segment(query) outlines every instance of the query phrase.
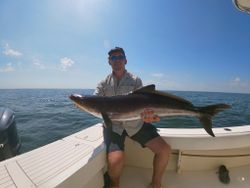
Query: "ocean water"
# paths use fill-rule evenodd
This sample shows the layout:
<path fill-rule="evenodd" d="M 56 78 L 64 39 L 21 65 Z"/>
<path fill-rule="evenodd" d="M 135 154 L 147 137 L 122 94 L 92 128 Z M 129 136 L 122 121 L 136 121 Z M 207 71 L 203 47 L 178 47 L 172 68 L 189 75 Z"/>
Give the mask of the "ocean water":
<path fill-rule="evenodd" d="M 93 93 L 93 90 L 69 89 L 0 89 L 0 107 L 6 107 L 12 109 L 15 113 L 18 132 L 22 142 L 22 146 L 20 152 L 23 153 L 52 142 L 74 133 L 99 122 L 102 122 L 102 120 L 80 110 L 74 106 L 72 101 L 67 97 L 73 93 L 83 94 L 85 95 Z M 195 92 L 173 91 L 168 91 L 191 101 L 194 105 L 201 106 L 217 103 L 226 103 L 232 105 L 232 108 L 220 113 L 213 118 L 213 127 L 250 125 L 250 94 L 217 93 L 215 92 Z M 154 124 L 158 127 L 169 127 L 180 128 L 187 127 L 191 128 L 196 127 L 202 127 L 196 118 L 190 117 L 179 117 L 177 118 L 162 118 L 160 122 Z"/>

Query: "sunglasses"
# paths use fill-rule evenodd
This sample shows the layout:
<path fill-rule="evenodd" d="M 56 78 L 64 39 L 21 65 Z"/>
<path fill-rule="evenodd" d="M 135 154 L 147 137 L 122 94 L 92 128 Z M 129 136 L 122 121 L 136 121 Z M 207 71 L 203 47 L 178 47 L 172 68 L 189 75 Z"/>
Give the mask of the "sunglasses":
<path fill-rule="evenodd" d="M 113 56 L 109 58 L 113 61 L 122 60 L 126 59 L 125 58 L 125 56 L 121 55 L 117 55 L 119 56 Z"/>

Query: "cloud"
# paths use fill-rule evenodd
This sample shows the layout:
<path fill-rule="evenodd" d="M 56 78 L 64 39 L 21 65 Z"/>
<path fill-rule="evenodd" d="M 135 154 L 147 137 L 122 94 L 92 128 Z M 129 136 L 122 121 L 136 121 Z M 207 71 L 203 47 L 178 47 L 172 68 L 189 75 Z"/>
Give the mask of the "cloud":
<path fill-rule="evenodd" d="M 61 70 L 64 71 L 68 71 L 66 70 L 74 64 L 74 61 L 69 58 L 65 57 L 61 59 L 60 62 Z"/>
<path fill-rule="evenodd" d="M 243 80 L 239 77 L 238 76 L 234 78 L 230 81 L 229 85 L 231 90 L 229 91 L 236 92 L 250 93 L 250 84 L 249 80 Z"/>
<path fill-rule="evenodd" d="M 0 72 L 11 72 L 15 71 L 15 70 L 12 65 L 12 63 L 10 63 L 6 64 L 6 66 L 4 68 L 0 68 Z"/>
<path fill-rule="evenodd" d="M 232 83 L 236 84 L 240 84 L 241 80 L 239 77 L 235 77 L 232 81 Z"/>
<path fill-rule="evenodd" d="M 32 60 L 33 66 L 34 64 L 37 68 L 41 69 L 45 69 L 45 68 L 44 64 L 41 63 L 39 59 L 35 58 Z"/>
<path fill-rule="evenodd" d="M 233 87 L 233 90 L 236 90 L 241 92 L 245 92 L 249 93 L 250 89 L 250 86 L 249 81 L 245 80 L 243 80 L 239 77 L 238 76 L 234 78 L 230 81 L 230 83 L 229 84 L 232 89 Z"/>
<path fill-rule="evenodd" d="M 233 87 L 240 87 L 244 85 L 244 83 L 241 79 L 240 77 L 237 77 L 233 78 L 232 81 L 231 79 L 229 84 Z"/>
<path fill-rule="evenodd" d="M 164 90 L 168 89 L 173 90 L 178 90 L 181 86 L 181 84 L 176 81 L 173 81 L 173 77 L 172 79 L 171 76 L 164 73 L 158 72 L 154 72 L 156 73 L 152 73 L 148 74 L 151 76 L 145 78 L 144 81 L 144 85 L 151 84 L 155 84 L 157 89 Z"/>
<path fill-rule="evenodd" d="M 5 54 L 7 56 L 19 57 L 22 56 L 22 53 L 18 51 L 11 48 L 7 42 L 4 48 L 3 54 Z"/>
<path fill-rule="evenodd" d="M 152 73 L 151 76 L 156 78 L 160 78 L 164 77 L 164 74 L 162 73 Z"/>
<path fill-rule="evenodd" d="M 104 40 L 103 43 L 105 49 L 111 49 L 111 44 L 109 40 Z"/>

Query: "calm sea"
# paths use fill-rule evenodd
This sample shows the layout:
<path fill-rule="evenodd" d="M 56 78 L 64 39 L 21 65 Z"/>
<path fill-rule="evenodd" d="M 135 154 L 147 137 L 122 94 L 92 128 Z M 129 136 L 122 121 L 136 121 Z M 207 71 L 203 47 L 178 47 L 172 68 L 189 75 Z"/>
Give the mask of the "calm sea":
<path fill-rule="evenodd" d="M 59 139 L 81 130 L 92 125 L 102 121 L 103 120 L 97 118 L 74 107 L 73 103 L 68 98 L 69 95 L 73 93 L 84 94 L 92 94 L 94 90 L 58 89 L 7 89 L 5 90 L 0 90 L 0 107 L 7 107 L 11 109 L 15 112 L 18 132 L 22 142 L 21 153 L 23 153 L 36 148 L 52 142 Z M 195 92 L 173 91 L 169 91 L 172 93 L 190 100 L 194 104 L 200 106 L 218 103 L 226 103 L 232 105 L 232 109 L 227 110 L 216 115 L 213 120 L 214 127 L 229 126 L 250 125 L 250 94 L 237 94 L 227 93 L 205 92 Z M 173 127 L 177 128 L 188 127 L 200 127 L 200 124 L 196 118 L 184 117 L 180 118 L 165 118 L 155 124 L 158 127 Z"/>

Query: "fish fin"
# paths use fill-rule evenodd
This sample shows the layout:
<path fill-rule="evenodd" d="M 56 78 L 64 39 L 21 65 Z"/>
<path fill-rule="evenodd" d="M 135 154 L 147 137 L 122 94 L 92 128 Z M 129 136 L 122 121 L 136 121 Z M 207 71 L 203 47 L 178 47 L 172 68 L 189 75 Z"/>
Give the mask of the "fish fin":
<path fill-rule="evenodd" d="M 107 147 L 107 151 L 109 150 L 108 148 L 110 145 L 111 144 L 107 144 L 109 143 L 113 141 L 112 126 L 112 122 L 107 113 L 105 112 L 101 112 L 102 117 L 106 126 L 107 132 L 107 136 L 109 140 L 108 143 L 106 143 L 106 141 L 104 142 L 108 145 L 106 145 Z"/>
<path fill-rule="evenodd" d="M 153 84 L 150 85 L 146 85 L 148 86 L 141 87 L 138 89 L 132 92 L 135 93 L 150 92 L 156 91 L 155 90 L 155 85 Z"/>
<path fill-rule="evenodd" d="M 224 104 L 214 104 L 216 105 L 211 105 L 203 107 L 199 107 L 199 110 L 201 114 L 199 118 L 199 119 L 207 133 L 212 136 L 214 137 L 215 136 L 212 130 L 212 122 L 211 118 L 218 113 L 222 111 L 231 107 L 230 105 Z"/>
<path fill-rule="evenodd" d="M 102 117 L 106 126 L 107 126 L 107 128 L 112 130 L 112 122 L 110 118 L 109 117 L 106 112 L 101 112 Z"/>
<path fill-rule="evenodd" d="M 212 123 L 211 116 L 207 114 L 202 114 L 199 118 L 200 121 L 207 133 L 212 136 L 215 137 L 215 136 L 212 130 Z"/>
<path fill-rule="evenodd" d="M 193 105 L 191 102 L 181 97 L 165 92 L 159 91 L 155 90 L 157 91 L 152 92 L 154 93 L 158 95 L 159 95 L 173 99 L 177 100 L 190 105 Z"/>
<path fill-rule="evenodd" d="M 132 92 L 132 94 L 141 93 L 141 94 L 145 93 L 149 93 L 157 95 L 159 95 L 173 99 L 178 100 L 187 104 L 191 105 L 193 104 L 189 101 L 185 99 L 169 93 L 155 90 L 155 85 L 153 84 L 149 85 L 148 85 L 140 88 Z"/>

